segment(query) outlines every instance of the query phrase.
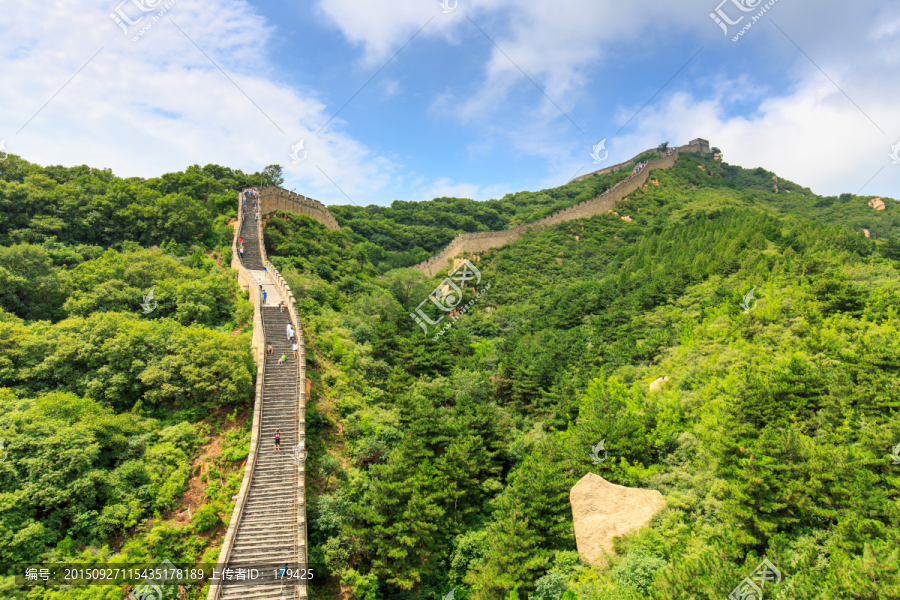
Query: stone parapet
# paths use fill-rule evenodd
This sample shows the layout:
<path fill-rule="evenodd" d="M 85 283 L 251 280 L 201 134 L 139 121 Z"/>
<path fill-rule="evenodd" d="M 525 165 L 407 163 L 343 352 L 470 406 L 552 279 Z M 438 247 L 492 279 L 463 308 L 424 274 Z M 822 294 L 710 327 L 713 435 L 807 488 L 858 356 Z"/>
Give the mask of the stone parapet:
<path fill-rule="evenodd" d="M 278 211 L 283 211 L 298 214 L 304 214 L 317 220 L 332 230 L 340 229 L 338 222 L 323 203 L 317 200 L 289 191 L 277 186 L 268 185 L 260 188 L 260 210 L 263 215 Z"/>
<path fill-rule="evenodd" d="M 437 255 L 412 267 L 431 277 L 448 266 L 451 259 L 461 253 L 478 253 L 514 242 L 528 230 L 539 231 L 549 226 L 574 219 L 588 217 L 607 212 L 613 209 L 617 203 L 645 184 L 652 169 L 667 169 L 673 166 L 681 152 L 709 152 L 709 142 L 698 138 L 686 145 L 672 149 L 673 153 L 662 158 L 648 161 L 647 165 L 634 177 L 623 180 L 596 198 L 590 199 L 556 212 L 533 223 L 522 225 L 508 230 L 466 233 L 459 234 Z M 633 159 L 609 169 L 629 164 Z"/>

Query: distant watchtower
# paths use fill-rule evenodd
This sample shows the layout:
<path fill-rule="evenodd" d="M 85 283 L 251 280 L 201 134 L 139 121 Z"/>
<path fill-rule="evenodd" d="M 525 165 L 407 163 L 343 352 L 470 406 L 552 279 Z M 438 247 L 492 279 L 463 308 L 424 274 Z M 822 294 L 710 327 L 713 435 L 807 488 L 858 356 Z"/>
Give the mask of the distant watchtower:
<path fill-rule="evenodd" d="M 697 138 L 690 141 L 688 145 L 691 146 L 696 146 L 700 149 L 697 150 L 702 153 L 710 153 L 710 146 L 709 141 L 701 138 Z"/>

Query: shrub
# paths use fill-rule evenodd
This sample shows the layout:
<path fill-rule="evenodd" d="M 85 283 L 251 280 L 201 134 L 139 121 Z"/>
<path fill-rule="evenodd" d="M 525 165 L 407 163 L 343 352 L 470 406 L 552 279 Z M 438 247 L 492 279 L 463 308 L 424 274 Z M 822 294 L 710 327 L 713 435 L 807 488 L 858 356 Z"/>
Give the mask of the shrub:
<path fill-rule="evenodd" d="M 558 571 L 552 570 L 544 576 L 537 580 L 535 596 L 531 597 L 535 600 L 560 600 L 568 587 L 568 583 L 566 577 Z"/>
<path fill-rule="evenodd" d="M 206 531 L 215 527 L 222 522 L 218 512 L 218 507 L 217 503 L 212 503 L 202 506 L 193 517 L 193 524 L 197 531 Z"/>
<path fill-rule="evenodd" d="M 652 583 L 653 577 L 656 572 L 666 565 L 666 561 L 659 557 L 647 553 L 641 548 L 637 548 L 628 554 L 624 562 L 614 569 L 613 577 L 621 584 L 633 587 L 643 594 L 647 593 Z"/>

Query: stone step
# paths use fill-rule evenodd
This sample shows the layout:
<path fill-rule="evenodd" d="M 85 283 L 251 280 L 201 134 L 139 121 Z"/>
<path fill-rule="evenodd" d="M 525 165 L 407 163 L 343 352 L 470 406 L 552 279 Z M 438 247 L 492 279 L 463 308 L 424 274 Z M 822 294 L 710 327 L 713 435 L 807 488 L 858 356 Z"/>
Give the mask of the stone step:
<path fill-rule="evenodd" d="M 285 497 L 269 497 L 261 498 L 257 497 L 258 502 L 254 503 L 248 503 L 244 509 L 243 514 L 247 516 L 255 515 L 262 512 L 268 511 L 276 514 L 281 511 L 295 506 L 296 502 L 296 498 L 293 495 Z"/>
<path fill-rule="evenodd" d="M 295 506 L 291 503 L 281 507 L 272 507 L 262 512 L 260 510 L 254 511 L 249 511 L 245 508 L 241 523 L 241 527 L 255 527 L 260 525 L 267 526 L 270 524 L 278 524 L 291 530 L 297 521 L 298 514 L 302 515 L 303 505 Z"/>
<path fill-rule="evenodd" d="M 249 506 L 245 507 L 244 511 L 244 515 L 248 520 L 256 517 L 271 517 L 277 515 L 284 515 L 285 519 L 290 519 L 292 513 L 303 508 L 302 504 L 298 505 L 291 501 L 282 503 L 266 503 L 263 507 L 254 509 Z"/>
<path fill-rule="evenodd" d="M 258 478 L 261 483 L 267 486 L 279 481 L 287 481 L 296 479 L 299 472 L 299 465 L 291 465 L 290 467 L 286 466 L 282 468 L 254 472 L 254 479 Z"/>
<path fill-rule="evenodd" d="M 292 545 L 296 526 L 285 526 L 282 522 L 278 526 L 262 524 L 255 527 L 252 532 L 248 529 L 246 533 L 238 535 L 235 539 L 235 548 L 239 545 L 245 546 L 260 543 L 279 543 L 279 541 L 289 540 Z M 292 524 L 297 522 L 292 519 Z"/>
<path fill-rule="evenodd" d="M 274 441 L 271 439 L 266 440 L 258 459 L 257 467 L 253 474 L 261 473 L 269 469 L 274 470 L 288 465 L 294 463 L 290 449 L 285 444 L 283 435 L 282 438 L 281 450 L 274 450 Z"/>
<path fill-rule="evenodd" d="M 275 539 L 267 540 L 265 535 L 261 535 L 259 540 L 255 543 L 251 544 L 246 542 L 240 545 L 236 544 L 229 559 L 235 563 L 240 562 L 257 561 L 261 564 L 264 562 L 274 561 L 279 558 L 286 557 L 294 554 L 295 550 L 295 538 L 285 539 Z"/>
<path fill-rule="evenodd" d="M 247 552 L 233 552 L 229 559 L 232 562 L 268 564 L 275 564 L 281 562 L 289 563 L 296 561 L 296 555 L 292 543 L 290 546 L 268 552 L 255 551 Z"/>
<path fill-rule="evenodd" d="M 291 528 L 296 521 L 296 515 L 285 512 L 281 512 L 273 513 L 267 516 L 260 516 L 256 514 L 248 514 L 246 506 L 242 515 L 240 524 L 241 528 L 248 527 L 252 528 L 257 527 L 272 527 L 274 526 Z"/>
<path fill-rule="evenodd" d="M 290 478 L 286 478 L 280 484 L 277 478 L 267 478 L 265 482 L 259 480 L 266 485 L 254 489 L 252 487 L 248 499 L 254 499 L 263 496 L 269 497 L 274 499 L 288 496 L 293 497 L 296 493 L 297 487 L 291 484 L 296 478 L 297 472 L 293 471 Z"/>
<path fill-rule="evenodd" d="M 241 530 L 247 532 L 256 531 L 257 527 L 277 526 L 291 530 L 296 522 L 296 518 L 280 517 L 276 519 L 271 516 L 265 517 L 254 516 L 242 518 L 240 526 Z"/>
<path fill-rule="evenodd" d="M 292 493 L 299 488 L 296 483 L 298 472 L 294 471 L 284 477 L 268 474 L 260 477 L 258 487 L 253 487 L 249 490 L 251 495 L 247 498 L 257 498 L 265 491 L 275 488 L 286 493 L 290 490 Z"/>
<path fill-rule="evenodd" d="M 293 494 L 297 487 L 296 482 L 298 474 L 297 470 L 293 470 L 289 473 L 286 472 L 284 478 L 276 474 L 267 474 L 259 478 L 258 487 L 251 487 L 250 492 L 252 498 L 256 498 L 265 492 L 271 491 L 272 489 L 277 490 L 272 495 L 286 493 L 289 491 Z"/>
<path fill-rule="evenodd" d="M 296 499 L 292 496 L 281 498 L 256 498 L 257 503 L 249 503 L 244 507 L 243 515 L 248 517 L 257 515 L 267 511 L 274 515 L 280 515 L 282 511 L 295 507 Z"/>
<path fill-rule="evenodd" d="M 261 482 L 261 487 L 251 489 L 248 495 L 248 502 L 258 502 L 279 499 L 285 496 L 289 496 L 293 498 L 297 493 L 296 476 L 281 480 L 277 478 L 266 478 L 266 480 Z"/>
<path fill-rule="evenodd" d="M 238 536 L 235 540 L 234 547 L 245 547 L 257 544 L 289 542 L 292 545 L 295 538 L 292 531 L 285 531 L 283 528 L 279 530 L 274 529 L 264 530 L 259 529 L 252 535 Z"/>
<path fill-rule="evenodd" d="M 251 491 L 251 495 L 248 495 L 248 503 L 244 510 L 244 514 L 248 514 L 248 511 L 254 511 L 264 509 L 268 506 L 273 506 L 276 504 L 291 503 L 295 501 L 298 494 L 292 482 L 287 482 L 283 484 L 272 482 L 270 486 L 284 490 L 285 494 L 279 495 L 273 494 L 269 494 L 263 491 L 257 493 Z"/>
<path fill-rule="evenodd" d="M 290 536 L 280 537 L 276 537 L 272 532 L 261 532 L 254 536 L 235 542 L 234 551 L 240 550 L 243 553 L 254 549 L 259 550 L 277 549 L 293 551 L 296 538 L 292 529 Z"/>
<path fill-rule="evenodd" d="M 223 600 L 254 600 L 262 598 L 268 600 L 281 598 L 280 587 L 277 583 L 274 587 L 264 587 L 260 585 L 231 586 L 225 589 L 229 590 L 223 593 Z M 305 590 L 302 591 L 300 596 L 295 595 L 295 590 L 291 589 L 285 597 L 292 599 L 306 597 Z"/>
<path fill-rule="evenodd" d="M 260 482 L 251 488 L 248 496 L 248 500 L 272 496 L 273 498 L 288 494 L 295 494 L 297 489 L 297 481 L 298 471 L 292 471 L 282 478 L 277 474 L 268 474 L 258 481 Z"/>
<path fill-rule="evenodd" d="M 245 506 L 241 518 L 240 529 L 236 534 L 241 535 L 246 531 L 261 529 L 282 528 L 286 526 L 290 529 L 297 520 L 297 510 L 272 512 L 268 517 L 262 517 L 257 514 L 248 512 L 249 505 Z M 305 519 L 301 510 L 299 515 Z"/>
<path fill-rule="evenodd" d="M 294 554 L 294 539 L 286 540 L 266 540 L 264 535 L 261 535 L 257 544 L 249 545 L 251 544 L 235 545 L 233 549 L 229 560 L 235 564 L 253 561 L 259 564 L 272 564 L 288 557 Z"/>
<path fill-rule="evenodd" d="M 280 556 L 292 554 L 294 550 L 294 538 L 286 539 L 266 539 L 265 535 L 261 534 L 255 542 L 251 542 L 245 541 L 239 544 L 234 545 L 230 560 L 235 564 L 249 560 L 257 560 L 260 556 L 276 554 Z M 273 562 L 278 559 L 272 559 Z"/>
<path fill-rule="evenodd" d="M 261 509 L 269 507 L 273 508 L 285 505 L 285 504 L 291 506 L 296 502 L 296 494 L 292 493 L 288 493 L 283 495 L 270 495 L 266 494 L 248 497 L 248 504 L 244 511 L 247 514 L 258 509 L 254 506 L 253 501 L 260 501 Z"/>
<path fill-rule="evenodd" d="M 283 527 L 277 528 L 268 528 L 258 527 L 252 532 L 248 532 L 244 534 L 237 536 L 235 540 L 235 545 L 251 543 L 262 540 L 272 540 L 276 542 L 279 540 L 290 540 L 293 544 L 294 535 L 292 529 Z"/>

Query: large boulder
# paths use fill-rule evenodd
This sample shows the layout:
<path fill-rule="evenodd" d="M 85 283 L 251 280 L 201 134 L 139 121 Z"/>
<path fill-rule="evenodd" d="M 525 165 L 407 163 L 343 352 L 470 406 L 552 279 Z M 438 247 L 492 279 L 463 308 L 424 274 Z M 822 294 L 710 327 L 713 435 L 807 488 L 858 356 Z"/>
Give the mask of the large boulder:
<path fill-rule="evenodd" d="M 643 526 L 666 504 L 659 491 L 633 488 L 612 484 L 600 476 L 589 472 L 569 492 L 578 552 L 587 561 L 599 565 L 604 562 L 602 556 L 604 551 L 611 552 L 613 538 L 627 533 Z"/>
<path fill-rule="evenodd" d="M 649 388 L 649 392 L 655 392 L 660 390 L 663 384 L 669 380 L 669 376 L 665 376 L 657 379 L 650 383 Z"/>

